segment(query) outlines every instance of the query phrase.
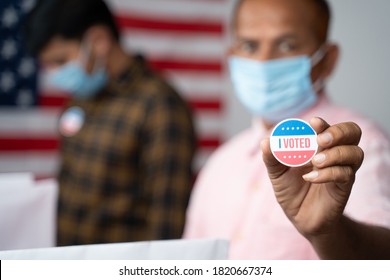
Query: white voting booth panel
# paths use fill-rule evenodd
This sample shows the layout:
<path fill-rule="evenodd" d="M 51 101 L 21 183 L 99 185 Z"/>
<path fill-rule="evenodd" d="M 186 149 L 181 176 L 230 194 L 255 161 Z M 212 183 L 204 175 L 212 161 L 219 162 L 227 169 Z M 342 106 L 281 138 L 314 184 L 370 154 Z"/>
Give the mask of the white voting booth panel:
<path fill-rule="evenodd" d="M 3 260 L 224 260 L 228 258 L 228 240 L 212 239 L 187 240 L 183 239 L 181 240 L 147 241 L 143 242 L 120 243 L 89 245 L 56 247 L 36 249 L 5 251 L 0 251 L 0 259 Z"/>
<path fill-rule="evenodd" d="M 11 250 L 33 248 L 51 247 L 55 245 L 55 222 L 58 188 L 56 180 L 47 180 L 35 181 L 32 174 L 26 173 L 12 173 L 8 174 L 2 173 L 0 175 L 0 250 Z"/>
<path fill-rule="evenodd" d="M 44 180 L 36 182 L 30 173 L 16 173 L 0 174 L 0 259 L 53 259 L 57 260 L 90 259 L 132 259 L 136 260 L 161 259 L 181 259 L 185 260 L 192 259 L 206 260 L 211 259 L 226 259 L 228 252 L 228 241 L 212 239 L 200 240 L 178 240 L 156 241 L 124 243 L 100 244 L 79 246 L 55 247 L 55 225 L 58 185 L 55 180 Z"/>

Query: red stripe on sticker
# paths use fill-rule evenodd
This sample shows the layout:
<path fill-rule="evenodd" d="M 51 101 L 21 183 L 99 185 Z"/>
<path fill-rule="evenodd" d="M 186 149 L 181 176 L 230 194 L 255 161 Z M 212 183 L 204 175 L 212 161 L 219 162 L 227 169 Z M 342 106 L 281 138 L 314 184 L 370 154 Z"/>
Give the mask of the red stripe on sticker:
<path fill-rule="evenodd" d="M 280 161 L 289 165 L 296 166 L 304 164 L 305 162 L 309 162 L 316 152 L 315 150 L 308 150 L 304 151 L 274 151 L 274 154 L 279 160 Z"/>

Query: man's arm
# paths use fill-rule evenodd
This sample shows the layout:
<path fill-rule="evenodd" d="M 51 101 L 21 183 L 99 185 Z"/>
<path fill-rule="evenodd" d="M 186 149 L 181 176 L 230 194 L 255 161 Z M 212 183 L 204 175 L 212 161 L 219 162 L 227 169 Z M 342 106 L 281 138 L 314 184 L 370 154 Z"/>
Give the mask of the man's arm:
<path fill-rule="evenodd" d="M 321 259 L 390 259 L 390 230 L 386 228 L 366 224 L 352 220 L 342 214 L 339 221 L 335 222 L 327 233 L 318 235 L 312 235 L 309 240 Z"/>

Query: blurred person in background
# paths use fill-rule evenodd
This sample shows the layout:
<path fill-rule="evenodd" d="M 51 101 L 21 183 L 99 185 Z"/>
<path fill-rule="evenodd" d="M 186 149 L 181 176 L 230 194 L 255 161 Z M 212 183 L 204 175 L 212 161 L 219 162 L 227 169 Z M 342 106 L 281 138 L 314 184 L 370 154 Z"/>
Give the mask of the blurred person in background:
<path fill-rule="evenodd" d="M 71 99 L 59 120 L 59 131 L 62 135 L 61 150 L 61 167 L 58 178 L 60 187 L 58 207 L 58 228 L 57 245 L 71 245 L 180 238 L 182 234 L 186 209 L 191 188 L 192 178 L 191 166 L 195 148 L 195 138 L 191 114 L 186 104 L 175 90 L 161 78 L 150 70 L 141 56 L 126 53 L 119 42 L 120 35 L 112 14 L 106 4 L 100 0 L 39 0 L 27 18 L 24 34 L 27 49 L 39 59 L 42 70 L 46 72 L 50 86 L 71 93 Z"/>
<path fill-rule="evenodd" d="M 305 173 L 311 169 L 305 166 L 293 170 L 278 162 L 271 152 L 269 139 L 262 142 L 263 159 L 277 199 L 288 218 L 302 235 L 310 242 L 321 259 L 390 259 L 390 229 L 360 222 L 350 218 L 343 213 L 351 192 L 355 178 L 355 174 L 361 165 L 365 154 L 358 146 L 361 136 L 361 129 L 354 123 L 341 123 L 330 127 L 324 120 L 312 118 L 311 124 L 319 134 L 318 143 L 326 160 L 318 164 L 314 159 L 312 163 L 318 173 L 316 178 L 305 181 Z M 325 141 L 329 136 L 333 141 Z"/>
<path fill-rule="evenodd" d="M 233 17 L 233 43 L 230 49 L 229 65 L 231 77 L 236 96 L 253 116 L 253 125 L 223 145 L 211 156 L 199 175 L 191 197 L 184 234 L 184 238 L 224 238 L 230 240 L 230 259 L 316 259 L 320 257 L 306 238 L 300 234 L 284 213 L 276 198 L 262 158 L 260 146 L 261 140 L 269 136 L 275 124 L 287 118 L 300 118 L 307 121 L 314 116 L 319 116 L 331 124 L 350 121 L 358 124 L 364 133 L 359 144 L 365 155 L 365 160 L 357 175 L 354 187 L 344 213 L 350 218 L 373 225 L 390 227 L 390 143 L 388 137 L 369 119 L 346 108 L 334 105 L 326 95 L 326 81 L 331 75 L 336 65 L 339 54 L 339 47 L 328 40 L 328 32 L 331 19 L 331 10 L 326 0 L 239 0 L 236 6 Z M 292 177 L 305 174 L 305 180 L 314 182 L 321 173 L 309 166 L 303 174 L 302 169 L 291 168 Z M 313 159 L 317 165 L 327 162 L 326 154 L 320 153 Z M 325 132 L 323 141 L 331 143 L 332 139 Z M 347 175 L 349 169 L 342 168 Z"/>

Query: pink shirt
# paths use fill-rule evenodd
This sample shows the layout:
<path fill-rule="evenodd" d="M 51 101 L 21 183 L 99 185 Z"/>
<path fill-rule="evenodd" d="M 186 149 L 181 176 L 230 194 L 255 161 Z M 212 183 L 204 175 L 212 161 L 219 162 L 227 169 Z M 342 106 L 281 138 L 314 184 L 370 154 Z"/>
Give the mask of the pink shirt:
<path fill-rule="evenodd" d="M 187 214 L 187 221 L 183 238 L 193 239 L 206 238 L 222 238 L 230 240 L 230 259 L 319 259 L 306 239 L 300 235 L 284 214 L 276 199 L 263 162 L 260 147 L 260 141 L 270 133 L 257 123 L 220 147 L 211 157 L 200 173 L 194 188 Z M 345 211 L 347 215 L 358 220 L 390 227 L 390 143 L 387 137 L 369 120 L 344 108 L 330 104 L 326 98 L 322 98 L 318 104 L 300 117 L 307 121 L 313 116 L 320 116 L 331 124 L 347 121 L 354 121 L 360 126 L 363 132 L 360 147 L 365 151 L 365 159 L 357 175 L 353 190 Z"/>

